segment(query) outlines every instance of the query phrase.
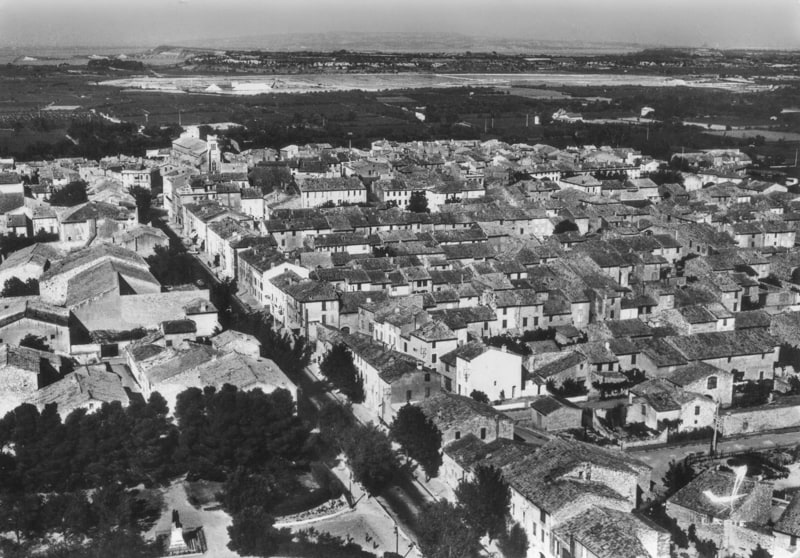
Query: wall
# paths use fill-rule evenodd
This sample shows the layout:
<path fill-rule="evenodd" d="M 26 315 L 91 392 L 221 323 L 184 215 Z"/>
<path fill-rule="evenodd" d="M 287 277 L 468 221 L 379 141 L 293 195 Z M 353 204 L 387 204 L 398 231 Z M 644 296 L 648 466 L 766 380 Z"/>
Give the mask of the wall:
<path fill-rule="evenodd" d="M 749 408 L 734 412 L 729 411 L 720 414 L 720 432 L 725 436 L 772 430 L 776 428 L 783 428 L 800 427 L 800 404 L 788 406 L 782 406 L 768 405 Z"/>
<path fill-rule="evenodd" d="M 27 335 L 31 334 L 45 338 L 47 344 L 56 352 L 68 354 L 70 350 L 70 336 L 68 327 L 23 317 L 17 321 L 0 328 L 0 343 L 6 343 L 16 345 Z"/>
<path fill-rule="evenodd" d="M 468 396 L 475 390 L 482 391 L 492 400 L 496 400 L 504 398 L 512 398 L 518 395 L 521 389 L 522 375 L 522 357 L 513 353 L 492 348 L 470 361 L 466 361 L 462 359 L 457 359 L 456 388 L 457 393 Z"/>

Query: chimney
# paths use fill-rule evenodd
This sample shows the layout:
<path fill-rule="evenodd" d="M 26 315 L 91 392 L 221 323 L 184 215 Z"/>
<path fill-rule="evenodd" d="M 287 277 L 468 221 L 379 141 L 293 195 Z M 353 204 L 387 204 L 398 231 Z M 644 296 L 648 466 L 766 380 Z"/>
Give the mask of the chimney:
<path fill-rule="evenodd" d="M 397 314 L 401 313 L 400 312 L 400 310 L 399 306 L 396 306 L 394 309 L 394 313 Z"/>
<path fill-rule="evenodd" d="M 421 371 L 423 369 L 423 365 L 422 362 L 417 362 L 416 365 L 417 370 Z"/>
<path fill-rule="evenodd" d="M 367 297 L 366 299 L 366 303 L 370 304 L 371 302 L 372 304 L 372 300 L 371 297 Z"/>
<path fill-rule="evenodd" d="M 501 347 L 501 351 L 505 353 L 507 352 L 507 345 L 503 344 Z"/>
<path fill-rule="evenodd" d="M 604 344 L 604 346 L 606 350 L 610 350 L 610 343 L 609 341 L 605 341 Z"/>

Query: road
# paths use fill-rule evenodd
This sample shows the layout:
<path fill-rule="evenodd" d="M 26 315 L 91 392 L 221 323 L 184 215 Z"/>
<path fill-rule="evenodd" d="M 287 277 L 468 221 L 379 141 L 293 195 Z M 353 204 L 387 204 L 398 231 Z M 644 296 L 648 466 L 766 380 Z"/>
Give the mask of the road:
<path fill-rule="evenodd" d="M 652 476 L 653 481 L 660 482 L 667 470 L 671 460 L 678 461 L 693 453 L 700 452 L 708 452 L 710 448 L 710 443 L 707 441 L 696 444 L 651 449 L 634 449 L 628 450 L 630 455 L 653 467 Z M 800 432 L 792 431 L 793 432 L 770 433 L 722 441 L 718 445 L 718 452 L 728 452 L 752 449 L 760 450 L 773 448 L 779 445 L 795 443 L 800 444 Z"/>
<path fill-rule="evenodd" d="M 381 532 L 379 545 L 384 545 L 386 538 L 385 532 L 388 525 L 392 531 L 396 525 L 401 538 L 406 547 L 401 549 L 401 554 L 409 550 L 409 542 L 416 542 L 415 530 L 416 526 L 416 518 L 425 504 L 434 500 L 437 495 L 445 494 L 447 490 L 443 483 L 436 484 L 430 489 L 423 485 L 424 480 L 415 475 L 414 478 L 405 478 L 376 498 L 369 498 L 370 502 L 364 506 L 376 512 L 378 506 L 382 511 L 373 521 L 369 521 L 369 527 L 374 533 Z M 320 380 L 315 364 L 305 368 L 299 376 L 292 379 L 298 383 L 298 414 L 310 422 L 316 422 L 316 411 L 325 403 L 331 401 L 339 401 L 337 395 L 325 389 L 320 389 Z M 209 266 L 195 254 L 197 278 L 201 278 L 209 284 L 218 284 L 220 280 Z M 232 302 L 232 312 L 235 318 L 252 311 L 247 305 L 234 295 Z M 353 405 L 354 415 L 359 422 L 366 423 L 374 418 L 361 405 Z M 173 241 L 180 242 L 180 237 L 165 220 L 160 224 Z M 349 517 L 344 523 L 356 521 L 351 527 L 351 531 L 361 524 L 358 520 Z M 391 548 L 383 548 L 383 550 L 394 550 L 394 544 Z M 336 526 L 337 531 L 345 528 Z M 338 525 L 334 520 L 330 520 L 334 525 Z M 385 518 L 382 522 L 378 517 Z M 354 489 L 354 495 L 358 492 Z"/>

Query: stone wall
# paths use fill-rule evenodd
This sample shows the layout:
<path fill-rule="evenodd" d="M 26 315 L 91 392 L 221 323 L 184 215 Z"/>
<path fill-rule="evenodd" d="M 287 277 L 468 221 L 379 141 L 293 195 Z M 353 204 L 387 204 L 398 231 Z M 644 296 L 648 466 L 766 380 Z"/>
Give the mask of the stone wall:
<path fill-rule="evenodd" d="M 732 436 L 742 434 L 767 431 L 780 428 L 800 427 L 800 404 L 780 406 L 772 404 L 727 412 L 720 415 L 720 431 L 723 436 Z"/>

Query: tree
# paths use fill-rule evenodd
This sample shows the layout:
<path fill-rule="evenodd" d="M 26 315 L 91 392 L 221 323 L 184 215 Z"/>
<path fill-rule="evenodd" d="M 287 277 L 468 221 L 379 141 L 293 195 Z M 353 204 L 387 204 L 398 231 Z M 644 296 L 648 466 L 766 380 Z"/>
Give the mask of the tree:
<path fill-rule="evenodd" d="M 326 354 L 320 366 L 320 371 L 326 379 L 333 383 L 336 387 L 352 401 L 358 403 L 364 400 L 363 382 L 358 373 L 353 361 L 352 354 L 344 344 L 340 343 L 333 346 L 331 350 Z"/>
<path fill-rule="evenodd" d="M 263 475 L 254 473 L 249 475 L 244 468 L 239 467 L 230 475 L 223 486 L 223 493 L 222 504 L 225 510 L 231 515 L 235 515 L 246 509 L 257 507 L 269 512 L 274 505 L 276 498 L 281 495 L 272 480 Z"/>
<path fill-rule="evenodd" d="M 470 481 L 462 480 L 455 491 L 458 502 L 463 508 L 466 521 L 480 534 L 488 534 L 490 539 L 495 539 L 505 532 L 505 519 L 509 512 L 510 498 L 510 492 L 507 484 L 500 470 L 492 466 L 479 465 L 475 470 L 474 479 Z"/>
<path fill-rule="evenodd" d="M 50 204 L 56 206 L 66 206 L 68 207 L 75 206 L 88 201 L 87 188 L 86 182 L 82 180 L 78 180 L 70 183 L 52 193 L 49 200 Z"/>
<path fill-rule="evenodd" d="M 30 278 L 24 282 L 20 279 L 16 277 L 11 277 L 5 281 L 0 297 L 9 297 L 30 296 L 39 294 L 39 285 L 38 280 L 34 278 Z"/>
<path fill-rule="evenodd" d="M 279 544 L 289 537 L 285 532 L 274 528 L 274 519 L 262 507 L 248 507 L 233 515 L 233 523 L 228 529 L 230 540 L 228 544 L 229 549 L 243 555 L 265 557 L 272 556 L 278 549 Z"/>
<path fill-rule="evenodd" d="M 31 538 L 41 531 L 40 525 L 42 502 L 41 497 L 35 494 L 14 491 L 0 495 L 0 532 L 13 532 L 18 544 L 27 539 Z"/>
<path fill-rule="evenodd" d="M 672 495 L 685 486 L 694 478 L 694 472 L 690 465 L 687 464 L 685 460 L 677 461 L 673 459 L 669 463 L 668 469 L 663 478 L 663 483 L 667 489 L 667 495 Z"/>
<path fill-rule="evenodd" d="M 751 553 L 750 558 L 772 558 L 772 554 L 768 551 L 760 546 L 760 543 Z"/>
<path fill-rule="evenodd" d="M 148 264 L 152 273 L 159 281 L 163 285 L 179 285 L 191 283 L 194 279 L 193 270 L 194 260 L 191 255 L 179 248 L 170 247 L 156 246 L 152 255 L 145 259 Z"/>
<path fill-rule="evenodd" d="M 278 190 L 284 190 L 287 185 L 291 184 L 292 180 L 291 172 L 286 164 L 257 164 L 248 175 L 249 182 L 254 188 L 258 188 L 265 195 Z"/>
<path fill-rule="evenodd" d="M 408 206 L 408 210 L 415 213 L 429 213 L 428 200 L 425 191 L 415 191 L 411 193 Z"/>
<path fill-rule="evenodd" d="M 506 558 L 525 558 L 527 554 L 529 543 L 526 533 L 519 523 L 515 522 L 508 531 L 500 537 L 499 544 L 501 550 Z"/>
<path fill-rule="evenodd" d="M 353 429 L 352 434 L 345 442 L 345 450 L 350 468 L 356 480 L 363 485 L 366 491 L 374 496 L 379 493 L 391 482 L 398 468 L 397 458 L 391 446 L 389 438 L 375 425 L 371 423 L 365 426 L 358 425 Z"/>
<path fill-rule="evenodd" d="M 47 343 L 47 339 L 43 336 L 37 336 L 31 333 L 29 333 L 19 342 L 19 346 L 26 347 L 42 351 L 49 352 L 53 351 L 52 347 Z"/>
<path fill-rule="evenodd" d="M 486 404 L 491 404 L 488 396 L 484 391 L 474 390 L 470 393 L 470 397 L 474 400 L 478 402 Z"/>
<path fill-rule="evenodd" d="M 330 401 L 325 403 L 318 413 L 318 424 L 322 435 L 325 439 L 332 440 L 340 447 L 341 447 L 348 434 L 355 424 L 355 420 L 349 408 L 335 401 Z"/>
<path fill-rule="evenodd" d="M 442 460 L 440 452 L 442 439 L 442 435 L 437 427 L 424 413 L 420 408 L 407 403 L 398 412 L 390 427 L 390 436 L 399 443 L 408 456 L 412 458 L 420 464 L 429 478 L 437 476 Z"/>
<path fill-rule="evenodd" d="M 578 232 L 579 230 L 578 226 L 574 222 L 565 219 L 556 224 L 553 230 L 553 234 L 560 234 L 568 232 Z"/>
<path fill-rule="evenodd" d="M 136 186 L 129 188 L 128 192 L 134 197 L 137 209 L 139 223 L 146 224 L 150 222 L 150 213 L 152 202 L 152 192 L 148 189 L 141 186 Z"/>
<path fill-rule="evenodd" d="M 462 510 L 446 500 L 440 500 L 425 507 L 418 519 L 419 530 L 418 542 L 423 555 L 427 558 L 468 558 L 476 555 L 479 548 L 479 533 L 464 520 Z"/>

